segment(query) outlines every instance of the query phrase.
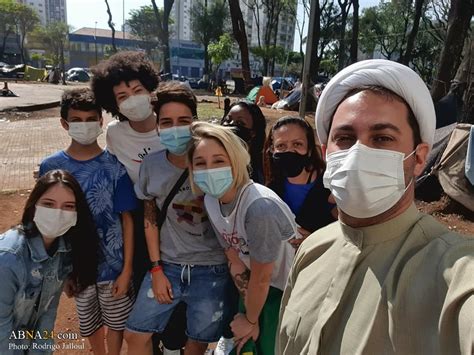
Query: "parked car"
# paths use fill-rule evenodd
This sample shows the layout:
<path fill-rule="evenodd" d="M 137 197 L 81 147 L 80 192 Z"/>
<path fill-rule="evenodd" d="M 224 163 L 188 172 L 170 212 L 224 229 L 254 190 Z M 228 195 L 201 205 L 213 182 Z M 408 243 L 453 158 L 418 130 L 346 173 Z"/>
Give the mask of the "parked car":
<path fill-rule="evenodd" d="M 73 81 L 84 82 L 90 81 L 90 76 L 85 70 L 81 69 L 79 70 L 75 70 L 72 74 L 67 76 L 67 80 L 69 81 Z"/>
<path fill-rule="evenodd" d="M 0 69 L 0 77 L 15 78 L 23 78 L 24 76 L 25 66 L 24 64 L 21 64 L 17 65 L 6 65 L 1 68 Z"/>

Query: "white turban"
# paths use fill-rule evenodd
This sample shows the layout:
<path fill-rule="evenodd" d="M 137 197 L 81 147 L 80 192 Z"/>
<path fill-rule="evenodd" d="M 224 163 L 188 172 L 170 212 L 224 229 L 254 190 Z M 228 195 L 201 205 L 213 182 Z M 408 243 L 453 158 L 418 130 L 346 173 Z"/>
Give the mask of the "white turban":
<path fill-rule="evenodd" d="M 422 142 L 427 143 L 431 149 L 433 143 L 436 123 L 436 119 L 433 102 L 427 87 L 423 81 L 413 70 L 406 66 L 392 61 L 380 59 L 373 59 L 355 63 L 345 68 L 332 78 L 323 91 L 319 99 L 315 116 L 318 137 L 321 144 L 327 144 L 330 123 L 338 105 L 347 93 L 352 90 L 362 86 L 373 85 L 381 86 L 390 90 L 397 94 L 405 100 L 411 108 L 418 123 Z"/>

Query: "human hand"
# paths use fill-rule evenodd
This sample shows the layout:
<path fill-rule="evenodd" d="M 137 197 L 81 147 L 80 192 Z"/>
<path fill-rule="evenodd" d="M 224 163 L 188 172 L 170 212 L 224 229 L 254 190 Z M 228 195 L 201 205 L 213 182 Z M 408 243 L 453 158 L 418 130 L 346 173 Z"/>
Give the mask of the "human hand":
<path fill-rule="evenodd" d="M 115 281 L 112 286 L 112 295 L 114 298 L 118 298 L 124 296 L 128 291 L 130 287 L 131 273 L 123 271 L 118 277 Z"/>
<path fill-rule="evenodd" d="M 231 328 L 234 334 L 234 341 L 237 348 L 237 354 L 239 354 L 244 345 L 252 338 L 255 342 L 258 338 L 259 334 L 259 326 L 258 322 L 255 324 L 251 324 L 248 320 L 245 314 L 239 313 L 234 317 L 234 321 L 231 322 Z M 240 335 L 246 333 L 248 333 L 243 336 Z"/>
<path fill-rule="evenodd" d="M 63 292 L 65 293 L 68 298 L 70 298 L 74 296 L 76 292 L 76 286 L 74 280 L 71 279 L 73 278 L 68 277 L 65 281 L 63 288 Z"/>
<path fill-rule="evenodd" d="M 234 320 L 230 323 L 231 329 L 234 335 L 235 340 L 238 341 L 242 339 L 248 335 L 252 332 L 253 328 L 258 327 L 257 324 L 254 324 L 250 323 L 245 314 L 241 313 L 239 313 L 234 316 Z"/>
<path fill-rule="evenodd" d="M 152 273 L 152 288 L 154 296 L 158 303 L 163 304 L 171 304 L 173 300 L 173 296 L 172 287 L 168 279 L 165 275 L 162 270 Z"/>

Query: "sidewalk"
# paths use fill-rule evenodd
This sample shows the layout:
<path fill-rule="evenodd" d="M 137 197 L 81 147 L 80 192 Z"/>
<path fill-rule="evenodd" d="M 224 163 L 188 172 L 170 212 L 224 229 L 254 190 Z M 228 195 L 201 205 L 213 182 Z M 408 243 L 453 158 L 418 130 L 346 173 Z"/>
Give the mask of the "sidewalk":
<path fill-rule="evenodd" d="M 20 82 L 16 83 L 12 82 L 8 82 L 9 89 L 15 93 L 19 97 L 6 97 L 0 96 L 0 112 L 15 109 L 22 111 L 30 111 L 52 107 L 59 105 L 61 96 L 64 90 L 77 86 L 83 86 L 88 84 L 74 83 L 64 86 L 60 84 L 56 85 L 44 83 L 38 83 Z M 0 77 L 0 83 L 2 89 L 3 87 L 3 83 Z"/>
<path fill-rule="evenodd" d="M 44 157 L 68 146 L 70 138 L 60 124 L 59 120 L 59 116 L 46 118 L 31 118 L 14 121 L 3 121 L 1 111 L 0 113 L 0 192 L 11 191 L 25 189 L 30 189 L 34 186 L 33 171 L 37 169 L 39 164 Z M 112 119 L 111 116 L 104 113 L 104 131 L 108 122 Z M 105 145 L 105 131 L 99 138 L 99 143 L 103 148 Z"/>

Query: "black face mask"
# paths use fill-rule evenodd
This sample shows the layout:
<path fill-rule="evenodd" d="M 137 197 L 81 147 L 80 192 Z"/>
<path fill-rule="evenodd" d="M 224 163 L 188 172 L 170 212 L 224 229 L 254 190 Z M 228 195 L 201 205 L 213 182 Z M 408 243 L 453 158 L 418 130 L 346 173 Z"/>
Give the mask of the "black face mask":
<path fill-rule="evenodd" d="M 249 144 L 252 138 L 251 133 L 252 135 L 252 130 L 243 126 L 239 125 L 227 125 L 228 127 L 232 127 L 234 133 L 245 142 L 248 144 Z"/>
<path fill-rule="evenodd" d="M 295 152 L 280 152 L 278 153 L 274 153 L 272 158 L 275 166 L 281 173 L 285 177 L 294 177 L 298 176 L 309 163 L 309 157 L 306 155 L 302 155 Z"/>

